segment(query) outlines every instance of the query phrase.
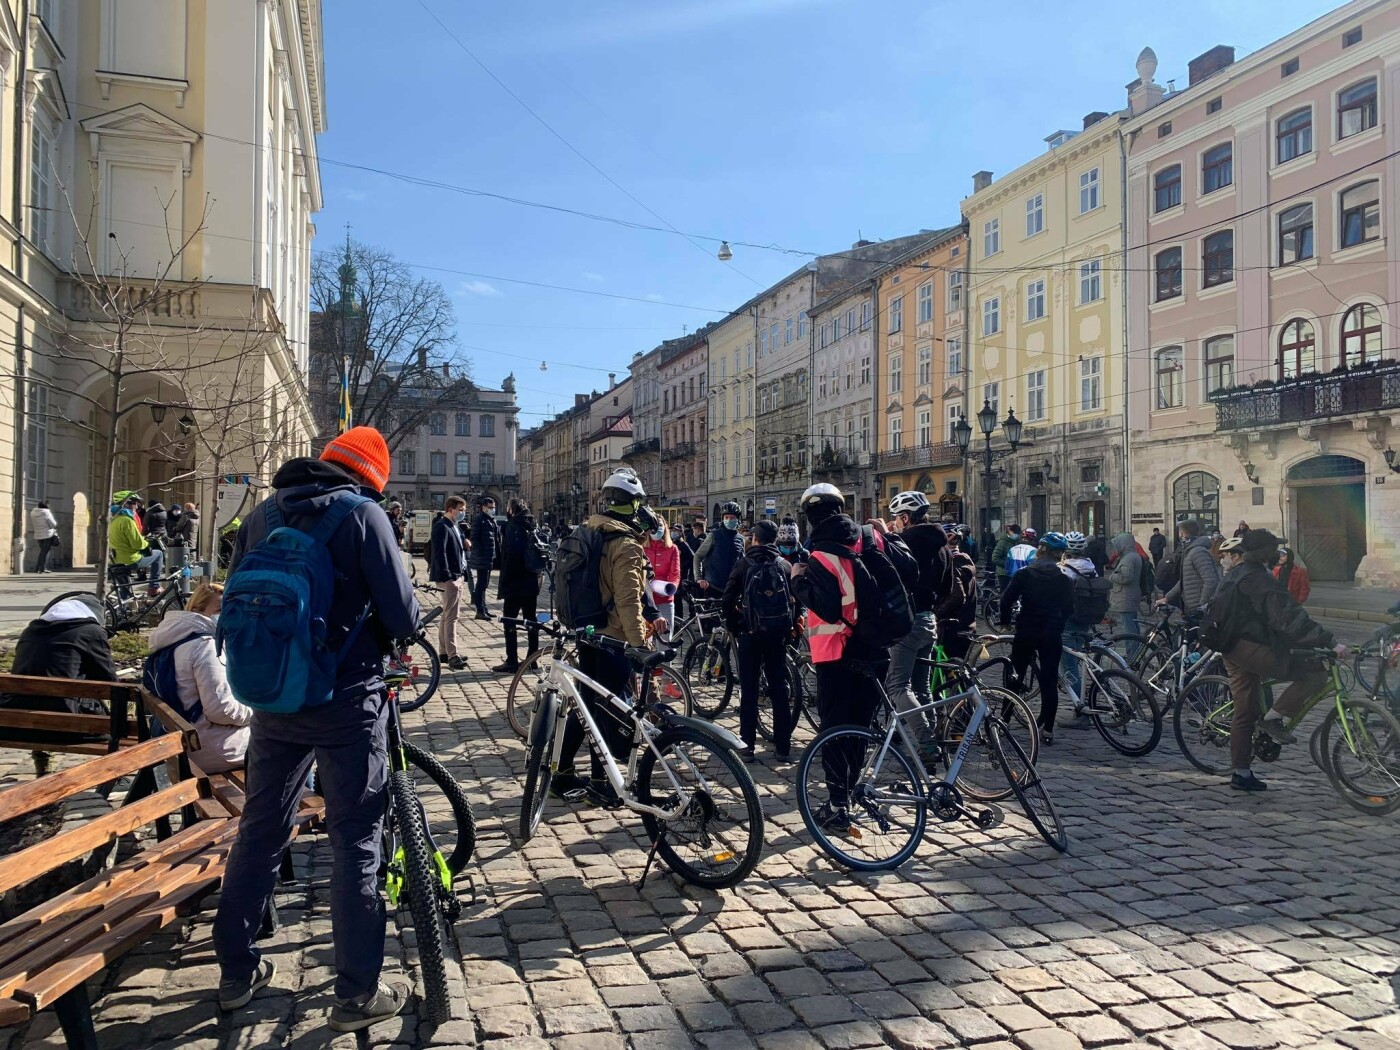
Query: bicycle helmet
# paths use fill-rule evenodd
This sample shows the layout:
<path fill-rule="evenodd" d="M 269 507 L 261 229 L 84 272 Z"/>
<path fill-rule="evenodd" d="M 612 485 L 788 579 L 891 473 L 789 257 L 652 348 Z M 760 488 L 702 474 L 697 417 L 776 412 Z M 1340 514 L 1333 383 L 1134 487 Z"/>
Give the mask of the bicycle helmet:
<path fill-rule="evenodd" d="M 729 501 L 722 505 L 721 510 L 721 518 L 725 515 L 733 515 L 737 517 L 741 515 L 741 510 L 739 504 L 733 501 Z"/>
<path fill-rule="evenodd" d="M 1236 552 L 1240 552 L 1243 544 L 1243 537 L 1233 537 L 1222 541 L 1218 553 Z"/>
<path fill-rule="evenodd" d="M 602 487 L 603 502 L 611 506 L 618 506 L 636 504 L 646 499 L 646 494 L 643 486 L 634 471 L 629 468 L 620 468 L 607 478 Z"/>
<path fill-rule="evenodd" d="M 800 504 L 804 512 L 810 513 L 812 510 L 827 507 L 844 510 L 845 504 L 844 498 L 839 490 L 835 486 L 828 483 L 817 483 L 806 489 L 802 495 Z"/>
<path fill-rule="evenodd" d="M 1042 546 L 1051 551 L 1064 551 L 1068 550 L 1068 545 L 1066 537 L 1058 532 L 1052 531 L 1046 533 L 1039 541 Z M 1026 530 L 1026 532 L 1031 532 L 1034 530 Z"/>
<path fill-rule="evenodd" d="M 1038 535 L 1035 529 L 1031 528 L 1025 528 L 1021 534 L 1022 542 L 1028 544 L 1034 545 L 1038 539 Z"/>
<path fill-rule="evenodd" d="M 1068 550 L 1072 553 L 1083 553 L 1087 547 L 1088 539 L 1083 533 L 1076 531 L 1072 531 L 1064 535 Z"/>
<path fill-rule="evenodd" d="M 889 505 L 890 514 L 908 513 L 912 515 L 929 506 L 929 502 L 924 493 L 917 491 L 908 491 L 899 493 L 892 498 Z"/>

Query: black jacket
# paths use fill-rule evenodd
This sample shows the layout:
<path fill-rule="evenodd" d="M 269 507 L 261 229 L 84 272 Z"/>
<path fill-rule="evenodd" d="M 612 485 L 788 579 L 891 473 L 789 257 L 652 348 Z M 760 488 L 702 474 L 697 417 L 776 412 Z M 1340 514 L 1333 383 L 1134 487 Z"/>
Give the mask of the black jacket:
<path fill-rule="evenodd" d="M 1216 602 L 1229 601 L 1229 596 L 1221 593 L 1227 588 L 1237 588 L 1239 597 L 1246 600 L 1233 603 L 1233 610 L 1239 621 L 1226 625 L 1237 638 L 1272 647 L 1280 658 L 1286 660 L 1288 650 L 1298 648 L 1331 648 L 1336 644 L 1334 636 L 1314 620 L 1264 565 L 1253 562 L 1244 562 L 1233 569 L 1226 577 L 1215 597 Z"/>
<path fill-rule="evenodd" d="M 840 588 L 835 578 L 810 557 L 805 572 L 792 578 L 793 597 L 803 606 L 811 610 L 826 623 L 838 623 L 841 617 Z M 813 528 L 809 537 L 809 550 L 814 553 L 825 553 L 849 559 L 857 558 L 856 546 L 860 540 L 860 527 L 846 514 L 837 514 Z M 846 644 L 844 658 L 865 661 L 888 659 L 888 650 L 869 645 L 853 635 Z"/>
<path fill-rule="evenodd" d="M 16 645 L 11 673 L 17 675 L 102 681 L 111 682 L 117 679 L 106 630 L 102 624 L 90 619 L 53 622 L 36 619 L 29 623 L 21 634 Z M 5 700 L 11 705 L 33 710 L 68 711 L 67 699 L 57 697 L 7 696 Z"/>
<path fill-rule="evenodd" d="M 777 563 L 784 576 L 789 578 L 789 590 L 791 594 L 791 566 L 781 555 L 775 544 L 751 545 L 736 562 L 723 593 L 721 607 L 727 625 L 734 633 L 744 633 L 747 629 L 741 608 L 749 577 L 757 565 L 772 561 Z M 795 619 L 795 606 L 789 601 L 789 614 Z"/>
<path fill-rule="evenodd" d="M 1167 546 L 1167 541 L 1166 536 L 1160 533 L 1156 533 L 1151 536 L 1148 545 L 1148 550 L 1154 561 L 1160 561 L 1164 554 Z"/>
<path fill-rule="evenodd" d="M 462 578 L 466 568 L 466 554 L 458 526 L 444 514 L 433 522 L 430 538 L 429 577 L 431 582 L 440 583 Z"/>
<path fill-rule="evenodd" d="M 147 510 L 144 517 L 145 530 L 149 537 L 158 535 L 163 538 L 167 528 L 168 512 L 161 503 L 155 502 Z"/>
<path fill-rule="evenodd" d="M 977 568 L 971 556 L 960 550 L 947 549 L 953 583 L 948 593 L 935 608 L 935 614 L 940 626 L 940 633 L 944 624 L 950 624 L 966 627 L 974 624 L 976 613 L 977 583 Z"/>
<path fill-rule="evenodd" d="M 680 579 L 682 587 L 686 582 L 694 579 L 694 552 L 684 536 L 680 542 L 675 543 L 679 555 L 680 573 Z"/>
<path fill-rule="evenodd" d="M 503 599 L 532 599 L 538 595 L 541 585 L 539 574 L 530 569 L 527 557 L 529 550 L 540 545 L 533 516 L 529 514 L 522 514 L 508 519 L 501 531 L 501 548 L 498 596 Z"/>
<path fill-rule="evenodd" d="M 470 565 L 475 568 L 491 568 L 495 563 L 501 538 L 501 530 L 494 518 L 479 510 L 473 517 L 470 535 L 471 549 L 468 554 Z"/>
<path fill-rule="evenodd" d="M 948 594 L 952 585 L 952 570 L 947 548 L 947 538 L 943 527 L 937 523 L 926 522 L 913 525 L 899 534 L 909 548 L 919 566 L 919 578 L 910 594 L 912 609 L 916 612 L 932 612 Z"/>
<path fill-rule="evenodd" d="M 1021 602 L 1021 609 L 1016 615 L 1016 635 L 1060 635 L 1073 610 L 1073 585 L 1054 559 L 1037 554 L 1030 564 L 1013 575 L 1002 595 L 1000 609 L 1000 621 L 1004 623 L 1010 620 L 1017 600 Z"/>

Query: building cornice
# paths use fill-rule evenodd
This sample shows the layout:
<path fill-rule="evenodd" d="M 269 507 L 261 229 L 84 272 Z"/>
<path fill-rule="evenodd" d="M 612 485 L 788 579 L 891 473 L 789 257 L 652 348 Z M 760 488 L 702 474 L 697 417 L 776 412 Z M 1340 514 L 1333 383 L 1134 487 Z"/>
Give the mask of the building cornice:
<path fill-rule="evenodd" d="M 1118 138 L 1120 124 L 1127 111 L 1119 111 L 1109 115 L 1073 137 L 1069 141 L 1042 154 L 994 182 L 990 186 L 963 199 L 962 214 L 969 219 L 979 210 L 996 206 L 1020 194 L 1024 189 L 1041 181 L 1051 172 L 1059 168 L 1065 168 L 1088 155 L 1102 150 Z"/>

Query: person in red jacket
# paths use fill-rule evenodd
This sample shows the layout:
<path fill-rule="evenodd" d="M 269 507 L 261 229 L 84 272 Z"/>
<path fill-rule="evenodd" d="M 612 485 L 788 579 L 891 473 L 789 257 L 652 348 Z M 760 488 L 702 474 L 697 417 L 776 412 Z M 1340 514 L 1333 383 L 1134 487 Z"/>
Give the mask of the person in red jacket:
<path fill-rule="evenodd" d="M 1283 584 L 1292 598 L 1300 605 L 1305 603 L 1310 593 L 1310 579 L 1307 569 L 1297 560 L 1295 550 L 1284 546 L 1280 551 L 1280 559 L 1278 564 L 1273 570 L 1273 574 L 1278 581 Z"/>
<path fill-rule="evenodd" d="M 666 633 L 668 636 L 674 623 L 675 605 L 675 590 L 680 584 L 680 555 L 671 537 L 669 528 L 664 518 L 656 514 L 657 524 L 648 537 L 645 552 L 654 572 L 654 579 L 652 595 L 658 612 L 666 624 Z M 654 585 L 668 583 L 672 586 L 671 595 L 664 594 Z"/>

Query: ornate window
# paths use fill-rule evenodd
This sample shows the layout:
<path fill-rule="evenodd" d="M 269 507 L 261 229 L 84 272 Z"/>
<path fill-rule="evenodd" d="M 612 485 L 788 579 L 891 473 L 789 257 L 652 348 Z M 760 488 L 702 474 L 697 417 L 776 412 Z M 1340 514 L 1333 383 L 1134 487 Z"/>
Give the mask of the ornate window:
<path fill-rule="evenodd" d="M 1183 352 L 1181 346 L 1172 346 L 1157 351 L 1155 358 L 1155 370 L 1156 408 L 1161 410 L 1181 407 L 1184 403 L 1184 381 Z"/>
<path fill-rule="evenodd" d="M 1382 330 L 1380 310 L 1371 304 L 1359 304 L 1350 308 L 1344 315 L 1341 326 L 1342 364 L 1348 368 L 1380 359 L 1382 355 Z"/>
<path fill-rule="evenodd" d="M 1279 375 L 1281 379 L 1295 378 L 1303 374 L 1316 371 L 1316 348 L 1314 328 L 1310 322 L 1302 319 L 1294 319 L 1287 323 L 1280 335 L 1279 348 Z"/>

